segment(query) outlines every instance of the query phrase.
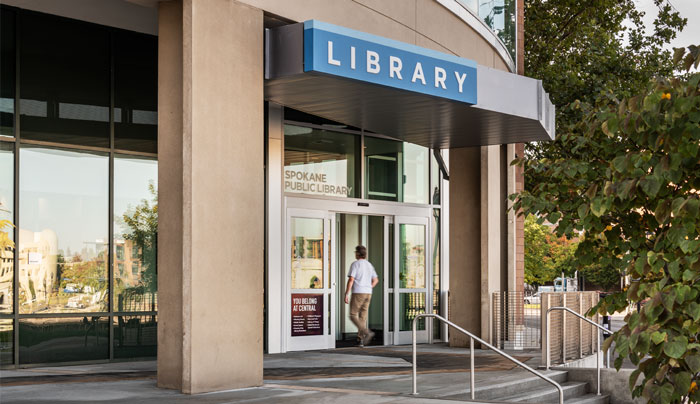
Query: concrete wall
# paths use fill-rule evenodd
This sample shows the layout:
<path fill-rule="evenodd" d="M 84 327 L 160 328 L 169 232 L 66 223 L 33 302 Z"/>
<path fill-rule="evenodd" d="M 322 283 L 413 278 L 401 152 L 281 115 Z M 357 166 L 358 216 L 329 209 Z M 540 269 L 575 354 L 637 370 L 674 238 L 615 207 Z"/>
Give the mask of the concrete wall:
<path fill-rule="evenodd" d="M 433 0 L 332 0 L 242 0 L 251 5 L 262 9 L 268 12 L 296 22 L 312 19 L 316 19 L 369 33 L 468 58 L 484 66 L 507 70 L 507 65 L 494 49 L 478 33 L 450 11 Z"/>
<path fill-rule="evenodd" d="M 263 20 L 262 11 L 232 0 L 185 0 L 160 4 L 161 29 L 159 39 L 162 61 L 159 71 L 163 81 L 159 83 L 159 111 L 167 111 L 159 123 L 160 201 L 182 198 L 160 213 L 161 234 L 170 233 L 159 248 L 160 332 L 167 336 L 159 340 L 159 384 L 164 387 L 180 388 L 185 394 L 260 385 L 262 380 L 264 205 Z M 182 360 L 169 361 L 181 349 Z M 181 46 L 181 59 L 177 60 L 177 46 Z M 182 240 L 171 244 L 169 238 Z"/>

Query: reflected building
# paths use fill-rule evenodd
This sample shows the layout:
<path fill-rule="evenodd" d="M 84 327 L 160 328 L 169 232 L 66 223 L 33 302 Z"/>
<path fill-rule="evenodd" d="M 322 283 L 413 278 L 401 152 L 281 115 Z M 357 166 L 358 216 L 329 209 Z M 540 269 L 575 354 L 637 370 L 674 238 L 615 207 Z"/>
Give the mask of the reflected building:
<path fill-rule="evenodd" d="M 0 311 L 10 311 L 12 307 L 12 302 L 14 257 L 14 249 L 8 246 L 0 251 Z"/>
<path fill-rule="evenodd" d="M 19 229 L 20 242 L 18 246 L 19 256 L 18 290 L 20 307 L 22 312 L 33 312 L 37 309 L 45 308 L 50 304 L 52 292 L 58 288 L 58 267 L 57 263 L 58 255 L 58 241 L 56 233 L 52 230 L 48 229 L 37 232 Z"/>

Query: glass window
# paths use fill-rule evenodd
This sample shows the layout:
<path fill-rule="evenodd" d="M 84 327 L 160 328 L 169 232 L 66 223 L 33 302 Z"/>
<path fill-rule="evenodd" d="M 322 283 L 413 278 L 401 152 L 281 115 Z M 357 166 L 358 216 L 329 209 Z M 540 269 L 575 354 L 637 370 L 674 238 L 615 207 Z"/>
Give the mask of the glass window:
<path fill-rule="evenodd" d="M 503 42 L 506 48 L 515 60 L 516 15 L 515 8 L 515 0 L 482 0 L 478 6 L 478 14 L 485 23 Z M 472 4 L 470 8 L 476 10 L 476 4 Z"/>
<path fill-rule="evenodd" d="M 93 24 L 81 23 L 37 13 L 26 13 L 22 15 L 21 34 L 21 77 L 20 82 L 21 90 L 20 113 L 22 137 L 28 139 L 103 147 L 109 147 L 110 65 L 110 44 L 108 30 Z"/>
<path fill-rule="evenodd" d="M 393 201 L 398 201 L 402 200 L 401 196 L 403 179 L 402 170 L 402 143 L 390 140 L 371 137 L 365 137 L 364 143 L 365 153 L 365 171 L 366 194 L 368 199 L 373 199 Z"/>
<path fill-rule="evenodd" d="M 19 187 L 21 206 L 20 210 L 19 251 L 19 289 L 20 313 L 83 312 L 107 311 L 107 292 L 108 194 L 108 158 L 105 154 L 26 146 L 20 150 L 20 182 Z"/>
<path fill-rule="evenodd" d="M 14 242 L 14 229 L 13 225 L 14 217 L 14 143 L 0 142 L 0 313 L 13 313 L 13 307 Z"/>
<path fill-rule="evenodd" d="M 307 218 L 291 218 L 291 238 L 292 242 L 291 249 L 291 272 L 291 281 L 292 289 L 318 289 L 323 288 L 323 276 L 324 238 L 323 219 Z"/>
<path fill-rule="evenodd" d="M 108 359 L 109 352 L 108 322 L 106 317 L 87 316 L 85 317 L 55 318 L 32 318 L 19 320 L 19 351 L 20 364 L 63 362 Z"/>
<path fill-rule="evenodd" d="M 433 314 L 441 315 L 440 307 L 441 281 L 440 238 L 441 227 L 440 215 L 441 209 L 433 209 L 432 226 L 432 265 L 433 271 L 432 275 L 433 281 Z M 433 321 L 433 336 L 436 340 L 440 338 L 441 323 L 438 321 Z"/>
<path fill-rule="evenodd" d="M 440 205 L 441 201 L 441 184 L 442 174 L 437 160 L 433 152 L 431 150 L 430 157 L 430 162 L 431 190 L 430 195 L 431 203 L 435 205 Z"/>
<path fill-rule="evenodd" d="M 0 11 L 0 135 L 9 136 L 14 136 L 14 116 L 16 64 L 15 25 L 15 12 L 2 8 Z"/>
<path fill-rule="evenodd" d="M 365 140 L 365 170 L 366 194 L 368 199 L 373 199 L 424 204 L 428 203 L 429 175 L 429 149 L 414 144 L 367 136 Z"/>
<path fill-rule="evenodd" d="M 400 322 L 399 327 L 399 331 L 411 331 L 413 319 L 419 314 L 425 314 L 426 305 L 425 298 L 426 294 L 421 292 L 422 293 L 400 293 L 399 296 Z M 422 318 L 417 321 L 417 330 L 425 330 L 425 318 Z"/>
<path fill-rule="evenodd" d="M 156 254 L 158 215 L 157 210 L 157 159 L 122 155 L 116 155 L 114 161 L 114 240 L 117 258 L 114 285 L 114 303 L 115 311 L 157 311 L 157 279 Z M 124 262 L 126 256 L 128 260 Z"/>
<path fill-rule="evenodd" d="M 157 152 L 157 84 L 158 71 L 157 59 L 158 55 L 157 42 L 157 37 L 148 35 L 124 31 L 116 31 L 114 36 L 115 40 L 114 52 L 115 64 L 114 86 L 115 90 L 115 148 L 119 149 L 155 153 Z"/>
<path fill-rule="evenodd" d="M 285 149 L 284 156 L 285 163 L 284 184 L 285 192 L 289 192 L 340 197 L 359 197 L 359 161 L 360 137 L 355 135 L 291 125 L 284 125 L 284 144 Z"/>
<path fill-rule="evenodd" d="M 400 253 L 399 258 L 400 270 L 399 274 L 400 288 L 415 289 L 426 288 L 426 282 L 425 276 L 426 272 L 425 264 L 426 260 L 425 225 L 400 224 Z"/>
<path fill-rule="evenodd" d="M 428 195 L 426 191 L 429 189 L 429 149 L 422 146 L 403 142 L 403 189 L 403 202 L 428 204 Z"/>
<path fill-rule="evenodd" d="M 155 357 L 157 353 L 157 315 L 146 315 L 144 316 L 116 316 L 113 318 L 114 340 L 114 358 L 130 358 Z"/>
<path fill-rule="evenodd" d="M 9 319 L 0 319 L 0 365 L 6 365 L 14 363 L 13 337 L 13 320 Z"/>

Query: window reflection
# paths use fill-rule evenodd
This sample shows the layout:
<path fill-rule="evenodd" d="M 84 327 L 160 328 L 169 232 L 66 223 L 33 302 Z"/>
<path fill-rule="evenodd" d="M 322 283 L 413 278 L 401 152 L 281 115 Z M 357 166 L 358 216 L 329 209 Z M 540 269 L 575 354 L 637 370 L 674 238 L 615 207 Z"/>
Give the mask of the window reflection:
<path fill-rule="evenodd" d="M 515 0 L 480 0 L 478 7 L 478 15 L 495 34 L 502 40 L 512 57 L 515 58 L 515 45 L 516 25 Z M 477 10 L 474 3 L 470 8 Z"/>
<path fill-rule="evenodd" d="M 426 309 L 425 293 L 400 293 L 399 298 L 400 321 L 399 328 L 400 331 L 411 331 L 413 319 L 420 314 L 424 314 Z M 417 330 L 425 330 L 425 318 L 422 318 L 417 321 Z"/>
<path fill-rule="evenodd" d="M 157 153 L 157 92 L 158 74 L 157 70 L 158 40 L 155 36 L 123 31 L 115 31 L 114 37 L 115 83 L 115 149 Z"/>
<path fill-rule="evenodd" d="M 426 261 L 425 234 L 425 225 L 404 224 L 400 224 L 400 254 L 399 258 L 400 270 L 399 276 L 400 288 L 406 288 L 410 289 L 426 287 L 426 282 L 425 275 L 426 269 L 425 265 Z"/>
<path fill-rule="evenodd" d="M 414 144 L 385 139 L 370 137 L 365 137 L 365 167 L 366 192 L 367 198 L 371 199 L 428 204 L 429 178 L 429 149 Z"/>
<path fill-rule="evenodd" d="M 77 24 L 71 20 L 57 18 L 41 13 L 24 13 L 20 27 L 21 77 L 20 82 L 22 99 L 20 105 L 22 138 L 103 147 L 109 147 L 110 65 L 110 45 L 108 29 L 87 23 Z"/>
<path fill-rule="evenodd" d="M 114 160 L 114 244 L 115 248 L 114 311 L 157 311 L 157 279 L 156 256 L 158 213 L 157 192 L 156 188 L 157 178 L 157 160 L 150 158 L 141 158 L 133 156 L 117 155 Z"/>
<path fill-rule="evenodd" d="M 14 136 L 14 120 L 15 86 L 15 55 L 16 51 L 15 44 L 15 12 L 3 8 L 0 12 L 0 135 L 7 136 Z"/>
<path fill-rule="evenodd" d="M 357 192 L 359 179 L 359 147 L 360 137 L 355 135 L 291 125 L 285 125 L 284 152 L 285 165 L 284 186 L 286 192 L 290 192 L 341 197 L 354 197 L 359 196 Z"/>
<path fill-rule="evenodd" d="M 292 289 L 318 289 L 323 288 L 323 267 L 324 247 L 323 242 L 324 236 L 323 219 L 303 218 L 291 218 L 291 234 L 292 246 L 291 244 L 292 270 L 291 279 Z"/>
<path fill-rule="evenodd" d="M 14 331 L 14 329 L 12 326 L 13 321 L 9 319 L 0 319 L 0 365 L 10 365 L 15 362 L 14 356 L 14 352 L 12 343 Z"/>
<path fill-rule="evenodd" d="M 432 224 L 432 261 L 433 295 L 432 304 L 433 306 L 432 313 L 440 315 L 440 293 L 441 267 L 440 252 L 441 226 L 440 209 L 433 209 Z M 433 321 L 433 337 L 439 340 L 441 332 L 441 325 L 439 321 Z"/>
<path fill-rule="evenodd" d="M 157 353 L 157 316 L 155 315 L 135 316 L 116 316 L 113 319 L 114 337 L 114 358 L 121 358 L 155 357 Z"/>
<path fill-rule="evenodd" d="M 403 202 L 416 203 L 420 203 L 424 204 L 428 203 L 428 196 L 426 190 L 429 190 L 429 149 L 415 144 L 403 142 Z"/>
<path fill-rule="evenodd" d="M 20 158 L 21 181 L 19 185 L 21 202 L 19 240 L 19 289 L 20 313 L 103 311 L 107 309 L 107 274 L 108 158 L 103 154 L 34 147 L 21 147 Z"/>
<path fill-rule="evenodd" d="M 0 143 L 0 313 L 13 313 L 13 285 L 14 263 L 14 227 L 13 225 L 14 215 L 14 143 Z"/>
<path fill-rule="evenodd" d="M 430 195 L 431 203 L 435 205 L 441 205 L 441 184 L 442 174 L 440 170 L 440 167 L 435 157 L 434 153 L 430 153 L 431 188 Z M 439 149 L 434 151 L 439 153 Z"/>
<path fill-rule="evenodd" d="M 108 322 L 106 317 L 86 316 L 84 317 L 56 318 L 32 318 L 19 320 L 19 334 L 20 364 L 62 362 L 107 359 L 109 352 Z"/>

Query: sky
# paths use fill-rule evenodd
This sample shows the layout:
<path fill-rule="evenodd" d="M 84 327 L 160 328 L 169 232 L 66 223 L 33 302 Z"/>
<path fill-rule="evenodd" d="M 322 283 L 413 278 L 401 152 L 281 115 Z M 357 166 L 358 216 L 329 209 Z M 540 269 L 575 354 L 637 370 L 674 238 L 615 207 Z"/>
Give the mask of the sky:
<path fill-rule="evenodd" d="M 670 51 L 674 47 L 686 47 L 690 45 L 700 45 L 700 0 L 665 0 L 670 2 L 681 15 L 683 18 L 687 18 L 687 24 L 683 31 L 672 41 L 668 48 Z M 654 0 L 635 0 L 639 8 L 646 13 L 644 20 L 648 30 L 653 30 L 653 22 L 657 14 L 657 8 L 654 4 Z"/>

